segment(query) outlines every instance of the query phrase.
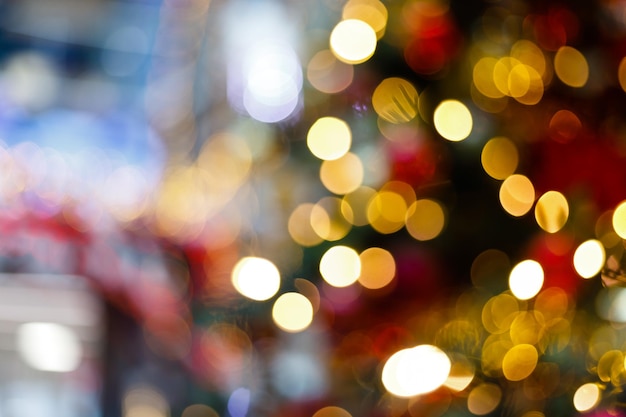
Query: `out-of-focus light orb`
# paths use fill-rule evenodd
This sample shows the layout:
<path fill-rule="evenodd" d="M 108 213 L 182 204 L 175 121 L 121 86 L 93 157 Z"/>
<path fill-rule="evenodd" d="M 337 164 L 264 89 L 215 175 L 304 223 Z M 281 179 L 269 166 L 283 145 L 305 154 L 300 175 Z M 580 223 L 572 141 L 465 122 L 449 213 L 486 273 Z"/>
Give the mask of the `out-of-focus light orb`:
<path fill-rule="evenodd" d="M 314 88 L 321 92 L 328 94 L 336 94 L 346 89 L 352 83 L 354 76 L 354 70 L 353 66 L 338 60 L 329 49 L 324 49 L 315 54 L 308 63 L 307 70 L 307 79 Z"/>
<path fill-rule="evenodd" d="M 233 269 L 231 276 L 232 283 L 237 291 L 242 295 L 253 300 L 262 301 L 267 300 L 276 294 L 280 286 L 280 274 L 278 268 L 270 261 L 264 258 L 251 256 L 242 258 L 238 261 Z"/>
<path fill-rule="evenodd" d="M 514 143 L 509 138 L 503 137 L 494 137 L 485 144 L 481 153 L 481 163 L 486 173 L 494 179 L 503 180 L 513 174 L 517 168 L 519 161 L 519 157 L 518 150 Z"/>
<path fill-rule="evenodd" d="M 604 247 L 601 242 L 595 239 L 590 239 L 580 244 L 574 254 L 573 261 L 576 272 L 583 278 L 587 279 L 596 276 L 602 269 L 606 259 L 606 255 Z"/>
<path fill-rule="evenodd" d="M 586 83 L 589 77 L 589 68 L 588 63 L 584 55 L 576 49 L 570 46 L 563 46 L 557 50 L 554 59 L 554 69 L 557 76 L 563 83 L 571 87 L 583 87 Z"/>
<path fill-rule="evenodd" d="M 19 326 L 17 330 L 17 350 L 22 359 L 31 367 L 38 370 L 52 372 L 69 372 L 75 370 L 79 365 L 82 358 L 83 349 L 78 336 L 75 331 L 68 327 L 60 324 L 48 322 L 28 322 Z"/>
<path fill-rule="evenodd" d="M 284 331 L 293 333 L 301 331 L 309 327 L 313 319 L 313 307 L 308 298 L 301 294 L 294 292 L 290 292 L 281 295 L 275 302 L 272 311 L 272 317 L 276 325 Z"/>
<path fill-rule="evenodd" d="M 123 401 L 123 417 L 170 417 L 170 406 L 167 400 L 162 393 L 158 391 L 154 388 L 149 386 L 139 386 L 131 389 L 126 392 Z"/>
<path fill-rule="evenodd" d="M 311 203 L 303 203 L 296 207 L 289 217 L 288 222 L 288 230 L 291 237 L 297 244 L 306 247 L 311 247 L 320 244 L 324 239 L 317 234 L 311 223 L 311 214 L 315 205 Z"/>
<path fill-rule="evenodd" d="M 375 111 L 381 118 L 391 123 L 405 123 L 410 121 L 415 118 L 418 112 L 418 93 L 415 87 L 411 83 L 404 79 L 396 77 L 384 79 L 376 88 L 372 96 L 372 104 Z"/>
<path fill-rule="evenodd" d="M 499 197 L 501 205 L 506 212 L 514 216 L 519 217 L 529 212 L 534 202 L 535 196 L 535 192 L 533 184 L 526 176 L 519 174 L 513 174 L 505 179 L 501 185 L 499 192 Z"/>
<path fill-rule="evenodd" d="M 542 229 L 549 233 L 554 233 L 558 231 L 564 226 L 568 219 L 569 215 L 569 206 L 565 197 L 559 191 L 548 191 L 541 196 L 538 200 L 535 207 L 535 217 L 537 222 Z"/>
<path fill-rule="evenodd" d="M 212 407 L 202 404 L 193 404 L 186 407 L 183 411 L 181 417 L 219 417 L 219 415 Z"/>
<path fill-rule="evenodd" d="M 227 402 L 227 408 L 229 416 L 234 417 L 246 417 L 249 411 L 251 400 L 251 393 L 249 389 L 245 388 L 236 388 L 231 394 Z"/>
<path fill-rule="evenodd" d="M 528 259 L 523 261 L 522 261 L 514 266 L 509 276 L 509 287 L 514 296 L 520 300 L 527 300 L 532 298 L 539 293 L 543 285 L 544 279 L 544 272 L 542 266 L 535 260 Z"/>
<path fill-rule="evenodd" d="M 322 117 L 315 121 L 309 130 L 307 136 L 307 145 L 312 154 L 318 158 L 324 160 L 334 160 L 339 158 L 346 154 L 350 148 L 352 140 L 352 133 L 347 123 L 340 119 L 333 117 Z"/>
<path fill-rule="evenodd" d="M 622 89 L 626 92 L 626 57 L 623 57 L 620 62 L 618 68 L 618 80 L 620 85 Z"/>
<path fill-rule="evenodd" d="M 594 383 L 587 383 L 582 385 L 578 388 L 574 394 L 573 399 L 573 404 L 577 411 L 582 412 L 587 412 L 593 410 L 600 403 L 601 397 L 601 390 L 598 384 Z"/>
<path fill-rule="evenodd" d="M 535 69 L 542 78 L 546 70 L 546 60 L 541 48 L 529 40 L 522 39 L 515 42 L 511 47 L 510 56 L 515 59 Z"/>
<path fill-rule="evenodd" d="M 504 95 L 498 88 L 495 83 L 494 76 L 494 70 L 495 66 L 498 62 L 497 58 L 489 57 L 483 57 L 474 65 L 473 72 L 473 81 L 476 88 L 480 93 L 489 98 L 495 99 L 504 97 Z"/>
<path fill-rule="evenodd" d="M 367 209 L 367 215 L 370 225 L 378 232 L 384 234 L 391 234 L 401 229 L 405 224 L 405 219 L 407 211 L 407 206 L 406 201 L 403 196 L 393 191 L 388 191 L 380 190 L 369 202 Z"/>
<path fill-rule="evenodd" d="M 460 141 L 466 139 L 471 133 L 473 126 L 473 119 L 470 111 L 465 104 L 457 100 L 445 100 L 436 107 L 434 114 L 434 124 L 437 131 L 444 138 L 451 141 Z"/>
<path fill-rule="evenodd" d="M 613 229 L 618 236 L 623 239 L 626 239 L 626 201 L 622 201 L 616 208 L 613 213 L 612 220 Z"/>
<path fill-rule="evenodd" d="M 320 169 L 320 179 L 323 185 L 330 191 L 335 194 L 344 195 L 355 191 L 362 183 L 364 175 L 364 168 L 361 159 L 355 154 L 349 152 L 339 158 L 334 160 L 326 160 L 322 162 Z"/>
<path fill-rule="evenodd" d="M 443 209 L 438 202 L 430 199 L 421 199 L 416 201 L 408 208 L 405 222 L 407 230 L 412 237 L 420 241 L 425 241 L 433 239 L 439 236 L 445 225 L 445 214 Z"/>
<path fill-rule="evenodd" d="M 377 36 L 375 30 L 368 24 L 362 20 L 352 19 L 347 19 L 339 22 L 332 31 L 330 37 L 330 46 L 331 50 L 338 59 L 348 64 L 360 64 L 372 57 L 376 49 L 377 43 Z"/>
<path fill-rule="evenodd" d="M 329 241 L 336 241 L 346 236 L 352 227 L 351 220 L 351 212 L 346 208 L 342 206 L 342 200 L 337 197 L 327 196 L 319 200 L 313 207 L 311 211 L 310 222 L 311 226 L 317 235 L 323 239 Z"/>
<path fill-rule="evenodd" d="M 244 74 L 246 86 L 243 95 L 243 103 L 246 110 L 253 118 L 262 122 L 272 123 L 283 120 L 293 113 L 297 106 L 302 85 L 302 70 L 296 54 L 289 46 L 278 43 L 258 44 L 255 48 L 249 48 L 247 61 L 244 65 Z"/>
<path fill-rule="evenodd" d="M 322 277 L 326 282 L 332 286 L 340 288 L 349 286 L 357 281 L 361 273 L 361 264 L 359 254 L 353 249 L 346 246 L 339 245 L 330 248 L 323 254 L 319 265 L 319 269 Z"/>
<path fill-rule="evenodd" d="M 521 343 L 514 346 L 505 354 L 502 364 L 502 370 L 506 379 L 510 381 L 520 381 L 528 377 L 533 372 L 537 365 L 538 359 L 538 354 L 537 350 L 533 345 Z"/>
<path fill-rule="evenodd" d="M 573 139 L 578 135 L 582 128 L 582 124 L 577 115 L 570 111 L 562 109 L 555 113 L 550 120 L 549 127 L 550 137 L 560 143 L 566 143 Z"/>
<path fill-rule="evenodd" d="M 502 393 L 501 389 L 498 385 L 491 383 L 482 383 L 472 389 L 468 396 L 467 401 L 468 410 L 475 415 L 485 415 L 490 413 L 498 407 L 502 398 Z"/>
<path fill-rule="evenodd" d="M 458 354 L 452 362 L 451 369 L 448 377 L 444 384 L 445 386 L 454 391 L 459 392 L 466 389 L 474 379 L 476 371 L 475 367 L 470 360 Z"/>
<path fill-rule="evenodd" d="M 357 281 L 364 287 L 370 289 L 379 289 L 384 287 L 391 283 L 395 276 L 396 270 L 396 265 L 392 254 L 388 251 L 384 249 L 376 247 L 372 247 L 365 250 L 359 255 L 361 264 L 361 273 Z"/>
<path fill-rule="evenodd" d="M 386 362 L 382 371 L 382 382 L 388 392 L 397 397 L 410 397 L 431 392 L 442 386 L 446 381 L 449 375 L 451 367 L 451 362 L 448 356 L 442 350 L 435 346 L 427 344 L 401 350 L 393 354 Z"/>
<path fill-rule="evenodd" d="M 376 33 L 378 40 L 384 35 L 388 17 L 388 11 L 384 4 L 378 0 L 348 0 L 348 2 L 344 5 L 342 13 L 342 20 L 354 19 L 361 20 L 371 26 Z"/>
<path fill-rule="evenodd" d="M 323 408 L 322 408 L 315 412 L 312 417 L 353 417 L 350 413 L 344 409 L 340 407 L 332 406 L 328 406 Z"/>
<path fill-rule="evenodd" d="M 350 218 L 351 223 L 356 226 L 363 226 L 369 224 L 367 213 L 369 203 L 376 194 L 376 190 L 367 186 L 360 186 L 355 190 L 342 198 L 341 207 L 342 212 L 347 219 Z"/>

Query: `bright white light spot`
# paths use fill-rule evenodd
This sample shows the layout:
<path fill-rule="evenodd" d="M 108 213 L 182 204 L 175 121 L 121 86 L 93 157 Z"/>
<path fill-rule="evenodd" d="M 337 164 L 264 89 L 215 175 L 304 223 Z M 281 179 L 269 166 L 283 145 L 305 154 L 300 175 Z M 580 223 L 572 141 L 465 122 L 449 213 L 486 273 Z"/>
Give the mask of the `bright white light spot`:
<path fill-rule="evenodd" d="M 600 389 L 598 385 L 594 383 L 586 383 L 579 387 L 576 391 L 573 398 L 573 403 L 575 408 L 580 412 L 586 412 L 591 410 L 597 406 L 600 401 L 601 397 L 601 393 Z"/>
<path fill-rule="evenodd" d="M 466 139 L 471 133 L 473 126 L 473 119 L 470 110 L 461 102 L 457 100 L 445 100 L 439 104 L 434 113 L 434 124 L 437 131 L 444 138 L 451 141 L 460 141 Z"/>
<path fill-rule="evenodd" d="M 382 373 L 382 382 L 386 389 L 392 394 L 399 397 L 409 397 L 434 391 L 446 382 L 451 368 L 451 362 L 447 355 L 437 347 L 432 345 L 420 345 L 413 348 L 400 350 L 391 356 L 384 365 Z"/>
<path fill-rule="evenodd" d="M 80 362 L 82 355 L 82 347 L 79 338 L 73 330 L 65 326 L 56 323 L 36 322 L 21 324 L 17 331 L 17 350 L 24 361 L 30 366 L 35 369 L 43 371 L 60 372 L 70 372 L 77 368 Z"/>
<path fill-rule="evenodd" d="M 509 277 L 509 287 L 515 297 L 521 300 L 526 300 L 535 296 L 542 288 L 544 280 L 544 273 L 542 267 L 537 261 L 531 260 L 524 260 L 516 265 L 512 270 Z"/>
<path fill-rule="evenodd" d="M 331 33 L 330 38 L 330 44 L 331 50 L 339 60 L 349 64 L 359 64 L 365 62 L 374 54 L 377 43 L 377 38 L 376 33 L 372 27 L 363 21 L 355 19 L 343 20 L 337 24 Z"/>
<path fill-rule="evenodd" d="M 266 259 L 257 257 L 244 257 L 237 263 L 233 269 L 231 277 L 232 283 L 239 293 L 251 299 L 259 301 L 263 301 L 268 299 L 275 295 L 279 288 L 280 284 L 280 274 L 276 266 L 270 261 Z"/>
<path fill-rule="evenodd" d="M 576 272 L 584 279 L 592 278 L 600 272 L 604 265 L 606 258 L 604 247 L 600 241 L 593 239 L 584 242 L 575 250 L 573 261 Z"/>
<path fill-rule="evenodd" d="M 288 332 L 298 332 L 304 330 L 311 324 L 313 317 L 313 307 L 308 298 L 301 294 L 292 292 L 281 295 L 276 301 L 273 307 L 272 316 L 275 323 L 278 327 Z"/>
<path fill-rule="evenodd" d="M 356 282 L 361 272 L 361 264 L 359 254 L 353 249 L 346 246 L 334 246 L 324 253 L 320 261 L 319 269 L 324 280 L 331 285 L 335 287 L 346 287 Z"/>
<path fill-rule="evenodd" d="M 251 395 L 250 390 L 243 388 L 239 388 L 233 391 L 228 401 L 227 406 L 228 411 L 231 417 L 244 417 L 247 415 L 250 403 L 250 399 Z"/>

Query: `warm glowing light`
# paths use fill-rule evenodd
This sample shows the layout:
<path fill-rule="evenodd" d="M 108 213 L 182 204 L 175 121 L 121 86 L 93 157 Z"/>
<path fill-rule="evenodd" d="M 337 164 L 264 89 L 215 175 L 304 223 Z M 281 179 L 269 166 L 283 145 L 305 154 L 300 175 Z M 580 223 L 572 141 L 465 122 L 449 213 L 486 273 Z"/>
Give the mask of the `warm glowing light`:
<path fill-rule="evenodd" d="M 602 269 L 605 263 L 606 255 L 604 247 L 600 241 L 593 239 L 581 243 L 575 251 L 573 261 L 576 272 L 583 278 L 591 278 L 597 275 Z"/>
<path fill-rule="evenodd" d="M 626 57 L 623 57 L 620 62 L 618 69 L 618 80 L 622 90 L 626 91 Z"/>
<path fill-rule="evenodd" d="M 525 176 L 519 174 L 515 174 L 506 178 L 500 187 L 499 196 L 500 202 L 505 211 L 510 214 L 517 217 L 522 216 L 528 212 L 531 209 L 534 202 L 535 194 L 534 188 L 530 180 Z"/>
<path fill-rule="evenodd" d="M 489 57 L 483 57 L 474 65 L 473 72 L 473 81 L 476 88 L 483 95 L 492 99 L 504 97 L 505 94 L 500 91 L 496 85 L 494 79 L 494 70 L 495 66 L 498 62 L 497 58 Z"/>
<path fill-rule="evenodd" d="M 473 126 L 473 120 L 472 115 L 468 108 L 462 102 L 455 100 L 445 100 L 439 104 L 434 113 L 434 124 L 437 131 L 444 138 L 451 141 L 460 141 L 466 139 L 471 133 Z"/>
<path fill-rule="evenodd" d="M 626 201 L 622 201 L 616 208 L 613 213 L 612 220 L 612 224 L 615 231 L 620 238 L 626 239 Z"/>
<path fill-rule="evenodd" d="M 482 314 L 482 323 L 486 330 L 493 334 L 501 334 L 509 331 L 512 323 L 519 314 L 520 310 L 518 299 L 508 294 L 504 293 L 493 297 L 487 301 L 483 307 Z"/>
<path fill-rule="evenodd" d="M 311 211 L 310 222 L 311 226 L 317 235 L 327 241 L 336 241 L 346 236 L 352 227 L 351 222 L 351 213 L 347 208 L 342 206 L 342 200 L 336 197 L 329 196 L 321 199 L 314 205 Z"/>
<path fill-rule="evenodd" d="M 276 325 L 283 330 L 291 333 L 299 332 L 309 327 L 313 319 L 313 307 L 308 298 L 301 294 L 294 292 L 290 292 L 281 295 L 275 302 L 272 311 L 272 317 Z"/>
<path fill-rule="evenodd" d="M 369 224 L 369 221 L 367 215 L 368 206 L 371 199 L 375 197 L 377 191 L 372 188 L 365 186 L 359 186 L 357 189 L 343 197 L 341 205 L 341 210 L 345 217 L 350 219 L 351 223 L 356 226 L 363 226 Z"/>
<path fill-rule="evenodd" d="M 502 368 L 504 375 L 509 381 L 520 381 L 528 377 L 534 370 L 537 365 L 538 359 L 538 353 L 535 347 L 530 344 L 519 344 L 512 347 L 506 354 L 503 359 Z"/>
<path fill-rule="evenodd" d="M 354 76 L 354 70 L 353 66 L 340 61 L 336 58 L 330 50 L 325 49 L 315 54 L 308 63 L 307 70 L 307 78 L 311 85 L 319 91 L 329 94 L 339 93 L 349 87 L 353 80 Z"/>
<path fill-rule="evenodd" d="M 546 70 L 546 62 L 545 57 L 541 49 L 534 43 L 528 40 L 523 39 L 515 42 L 511 48 L 510 56 L 515 59 L 533 68 L 542 78 Z"/>
<path fill-rule="evenodd" d="M 576 114 L 568 110 L 558 110 L 552 117 L 549 123 L 549 130 L 551 138 L 558 142 L 565 143 L 573 139 L 578 135 L 582 128 L 582 123 Z"/>
<path fill-rule="evenodd" d="M 513 267 L 513 268 L 509 276 L 509 286 L 514 296 L 521 300 L 525 300 L 530 299 L 537 295 L 543 286 L 544 278 L 544 272 L 542 267 L 537 261 L 531 260 L 524 260 Z"/>
<path fill-rule="evenodd" d="M 361 272 L 361 263 L 358 253 L 350 247 L 338 245 L 330 248 L 324 253 L 320 261 L 319 268 L 323 279 L 329 284 L 335 287 L 346 287 L 356 282 Z"/>
<path fill-rule="evenodd" d="M 490 413 L 496 409 L 500 403 L 502 396 L 502 392 L 500 387 L 492 383 L 482 383 L 472 389 L 467 398 L 467 407 L 470 412 L 475 415 L 485 415 Z"/>
<path fill-rule="evenodd" d="M 361 273 L 358 279 L 359 283 L 364 287 L 370 289 L 379 289 L 384 287 L 391 283 L 395 276 L 396 268 L 395 261 L 392 254 L 388 251 L 384 249 L 376 247 L 372 247 L 365 250 L 359 255 L 361 264 Z"/>
<path fill-rule="evenodd" d="M 415 87 L 409 82 L 402 78 L 392 77 L 383 80 L 376 88 L 372 96 L 372 104 L 377 114 L 385 120 L 391 123 L 403 123 L 411 121 L 417 115 L 418 109 L 418 93 Z"/>
<path fill-rule="evenodd" d="M 388 12 L 384 4 L 378 0 L 350 0 L 343 6 L 342 18 L 343 20 L 354 19 L 361 20 L 371 26 L 376 33 L 378 40 L 384 35 L 388 17 Z"/>
<path fill-rule="evenodd" d="M 192 404 L 184 409 L 181 417 L 219 417 L 219 415 L 212 407 L 202 404 Z"/>
<path fill-rule="evenodd" d="M 439 235 L 443 229 L 445 224 L 445 214 L 443 209 L 439 203 L 433 200 L 427 199 L 416 200 L 408 209 L 406 217 L 406 228 L 410 235 L 417 240 L 424 241 L 433 239 Z"/>
<path fill-rule="evenodd" d="M 334 406 L 329 406 L 320 409 L 314 413 L 312 417 L 353 417 L 349 412 L 342 408 Z"/>
<path fill-rule="evenodd" d="M 569 216 L 569 206 L 567 200 L 560 192 L 554 191 L 548 191 L 539 198 L 535 207 L 535 217 L 537 222 L 542 229 L 549 233 L 554 233 L 560 230 L 565 224 Z"/>
<path fill-rule="evenodd" d="M 335 160 L 326 160 L 322 162 L 320 169 L 320 179 L 323 185 L 330 191 L 336 194 L 342 195 L 350 193 L 356 190 L 361 184 L 363 180 L 364 172 L 363 164 L 360 158 L 354 154 L 350 152 Z"/>
<path fill-rule="evenodd" d="M 431 345 L 420 345 L 415 347 L 401 350 L 393 354 L 386 362 L 382 371 L 382 381 L 384 386 L 392 395 L 400 397 L 409 397 L 434 391 L 445 383 L 450 373 L 451 363 L 447 355 L 438 347 Z"/>
<path fill-rule="evenodd" d="M 238 261 L 233 270 L 231 276 L 231 280 L 235 288 L 239 293 L 248 298 L 259 301 L 264 301 L 274 296 L 278 290 L 280 285 L 280 274 L 276 266 L 270 261 L 266 259 L 258 257 L 244 257 Z"/>
<path fill-rule="evenodd" d="M 452 363 L 451 369 L 448 377 L 444 385 L 450 389 L 457 392 L 465 390 L 473 380 L 475 376 L 475 367 L 470 360 L 465 357 L 458 355 Z"/>
<path fill-rule="evenodd" d="M 34 369 L 51 372 L 70 372 L 77 368 L 82 358 L 82 345 L 75 331 L 68 327 L 57 323 L 41 322 L 29 322 L 19 326 L 17 330 L 17 350 L 23 360 Z"/>
<path fill-rule="evenodd" d="M 374 54 L 377 44 L 377 36 L 375 30 L 364 21 L 355 19 L 347 19 L 339 22 L 332 31 L 330 37 L 330 47 L 332 51 L 339 60 L 349 64 L 359 64 L 365 62 Z"/>
<path fill-rule="evenodd" d="M 307 145 L 313 155 L 322 160 L 332 160 L 340 158 L 348 152 L 350 148 L 352 139 L 352 134 L 350 128 L 346 122 L 334 117 L 322 117 L 313 123 L 307 134 Z"/>
<path fill-rule="evenodd" d="M 317 234 L 311 223 L 311 215 L 315 205 L 311 203 L 304 203 L 297 206 L 291 214 L 288 220 L 288 230 L 290 235 L 295 242 L 302 246 L 309 247 L 317 245 L 323 241 L 324 239 Z"/>
<path fill-rule="evenodd" d="M 369 202 L 367 210 L 367 215 L 369 222 L 376 231 L 385 234 L 393 233 L 401 229 L 405 223 L 405 218 L 407 211 L 407 206 L 406 201 L 403 196 L 393 191 L 379 191 Z"/>
<path fill-rule="evenodd" d="M 576 391 L 573 397 L 573 404 L 577 411 L 581 412 L 585 412 L 593 410 L 600 402 L 601 398 L 601 390 L 597 383 L 586 383 L 579 387 Z"/>
<path fill-rule="evenodd" d="M 487 142 L 483 148 L 481 155 L 481 162 L 483 167 L 487 174 L 496 179 L 503 180 L 513 174 L 517 168 L 519 160 L 518 150 L 514 143 L 509 139 L 505 137 L 494 137 Z"/>
<path fill-rule="evenodd" d="M 162 393 L 151 387 L 147 386 L 143 386 L 133 388 L 126 392 L 123 401 L 123 417 L 166 417 L 170 416 L 170 407 L 168 402 Z"/>
<path fill-rule="evenodd" d="M 587 61 L 585 57 L 581 52 L 574 48 L 569 46 L 562 46 L 556 53 L 554 59 L 554 69 L 557 76 L 563 83 L 571 87 L 581 87 L 585 85 L 589 77 L 589 69 Z"/>

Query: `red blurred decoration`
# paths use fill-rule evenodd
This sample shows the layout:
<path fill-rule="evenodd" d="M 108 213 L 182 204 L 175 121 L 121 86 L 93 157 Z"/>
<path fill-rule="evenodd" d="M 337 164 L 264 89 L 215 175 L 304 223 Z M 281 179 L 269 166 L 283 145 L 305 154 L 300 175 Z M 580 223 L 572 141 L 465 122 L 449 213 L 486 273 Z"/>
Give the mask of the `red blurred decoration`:
<path fill-rule="evenodd" d="M 572 296 L 575 296 L 579 287 L 583 280 L 576 272 L 573 265 L 573 257 L 576 247 L 573 236 L 564 231 L 560 231 L 554 234 L 538 234 L 529 244 L 527 258 L 532 259 L 540 263 L 544 271 L 544 281 L 543 288 L 558 287 L 562 289 Z"/>
<path fill-rule="evenodd" d="M 575 14 L 570 10 L 563 6 L 554 6 L 549 9 L 547 13 L 538 15 L 529 15 L 526 19 L 525 24 L 530 26 L 533 34 L 540 47 L 549 51 L 555 51 L 567 44 L 572 44 L 577 38 L 579 31 L 579 23 Z"/>

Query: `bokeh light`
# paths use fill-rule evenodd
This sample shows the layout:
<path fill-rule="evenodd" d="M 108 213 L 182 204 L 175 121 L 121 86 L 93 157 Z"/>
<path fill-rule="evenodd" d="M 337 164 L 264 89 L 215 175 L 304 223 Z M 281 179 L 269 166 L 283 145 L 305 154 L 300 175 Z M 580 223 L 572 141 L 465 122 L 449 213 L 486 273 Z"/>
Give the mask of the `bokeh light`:
<path fill-rule="evenodd" d="M 322 162 L 320 169 L 320 179 L 322 183 L 327 189 L 335 194 L 342 195 L 350 193 L 356 190 L 362 184 L 364 173 L 363 163 L 358 156 L 350 152 L 335 160 L 326 160 Z"/>
<path fill-rule="evenodd" d="M 470 392 L 467 398 L 467 407 L 470 412 L 475 415 L 485 415 L 494 411 L 500 404 L 502 397 L 502 389 L 496 384 L 486 382 L 488 383 L 482 383 L 473 388 Z"/>
<path fill-rule="evenodd" d="M 481 155 L 481 163 L 486 173 L 494 179 L 504 180 L 516 171 L 519 161 L 519 154 L 516 145 L 509 139 L 505 137 L 494 137 L 487 142 L 483 148 Z"/>
<path fill-rule="evenodd" d="M 445 100 L 439 104 L 435 110 L 433 118 L 434 124 L 437 131 L 444 138 L 451 141 L 460 141 L 466 139 L 471 133 L 473 126 L 473 120 L 472 115 L 468 108 L 461 102 L 457 100 Z"/>
<path fill-rule="evenodd" d="M 405 123 L 411 121 L 416 117 L 418 110 L 418 93 L 415 87 L 409 82 L 403 78 L 391 77 L 383 80 L 376 88 L 372 96 L 372 104 L 377 114 L 385 120 L 391 123 Z"/>
<path fill-rule="evenodd" d="M 372 57 L 376 49 L 377 43 L 377 36 L 375 30 L 368 24 L 362 20 L 352 19 L 347 19 L 339 22 L 333 29 L 330 36 L 330 46 L 331 50 L 339 60 L 349 64 L 360 64 Z"/>
<path fill-rule="evenodd" d="M 514 216 L 519 217 L 529 212 L 534 203 L 535 197 L 535 192 L 533 184 L 526 176 L 518 174 L 513 174 L 504 180 L 500 187 L 499 195 L 500 203 L 506 212 Z"/>
<path fill-rule="evenodd" d="M 576 410 L 580 412 L 588 412 L 594 409 L 599 403 L 601 399 L 601 390 L 597 383 L 587 383 L 578 387 L 573 397 L 573 403 Z"/>
<path fill-rule="evenodd" d="M 576 49 L 570 46 L 562 46 L 556 53 L 554 57 L 554 69 L 557 76 L 563 83 L 571 87 L 582 87 L 586 84 L 589 77 L 589 68 L 588 63 L 584 55 Z"/>
<path fill-rule="evenodd" d="M 350 128 L 347 123 L 340 119 L 333 117 L 322 117 L 314 122 L 310 128 L 307 135 L 307 145 L 313 155 L 322 160 L 332 160 L 340 158 L 348 152 L 350 148 L 352 140 L 352 134 Z"/>
<path fill-rule="evenodd" d="M 17 331 L 17 351 L 25 362 L 34 369 L 51 372 L 69 372 L 75 370 L 79 365 L 82 359 L 83 349 L 80 339 L 74 330 L 61 324 L 45 322 L 30 322 L 20 325 Z"/>
<path fill-rule="evenodd" d="M 378 40 L 384 35 L 388 17 L 388 12 L 386 7 L 380 0 L 348 0 L 343 7 L 342 12 L 342 20 L 355 19 L 363 21 L 369 25 L 376 33 Z"/>
<path fill-rule="evenodd" d="M 361 274 L 361 264 L 359 254 L 352 248 L 340 245 L 329 248 L 322 256 L 320 261 L 319 268 L 322 278 L 329 284 L 335 287 L 346 287 L 356 282 Z"/>
<path fill-rule="evenodd" d="M 294 292 L 285 293 L 278 297 L 273 306 L 272 313 L 272 317 L 276 325 L 283 330 L 289 332 L 298 332 L 308 328 L 313 319 L 313 307 L 308 298 L 301 294 Z"/>
<path fill-rule="evenodd" d="M 328 406 L 320 409 L 315 412 L 312 417 L 353 417 L 350 413 L 344 409 L 340 407 L 334 406 Z"/>
<path fill-rule="evenodd" d="M 510 381 L 520 381 L 528 377 L 536 368 L 538 359 L 538 353 L 535 347 L 530 344 L 517 344 L 510 349 L 504 356 L 502 364 L 502 369 L 505 377 Z"/>
<path fill-rule="evenodd" d="M 520 262 L 513 267 L 509 276 L 509 286 L 514 296 L 521 300 L 527 300 L 532 298 L 539 293 L 543 285 L 544 279 L 544 272 L 542 266 L 537 261 L 528 259 Z"/>
<path fill-rule="evenodd" d="M 580 244 L 574 252 L 573 264 L 576 271 L 582 278 L 591 278 L 597 275 L 602 269 L 604 267 L 606 256 L 604 247 L 601 242 L 595 239 L 590 239 Z"/>
<path fill-rule="evenodd" d="M 317 245 L 323 241 L 324 239 L 317 234 L 311 223 L 313 208 L 314 210 L 315 205 L 311 203 L 304 203 L 297 206 L 290 215 L 288 221 L 288 231 L 293 240 L 301 246 L 308 247 Z"/>
<path fill-rule="evenodd" d="M 568 219 L 569 215 L 569 206 L 565 197 L 559 191 L 548 191 L 541 196 L 538 200 L 535 207 L 535 217 L 537 222 L 542 229 L 549 233 L 554 233 L 560 230 L 564 226 Z"/>
<path fill-rule="evenodd" d="M 615 232 L 621 239 L 626 239 L 626 201 L 623 201 L 616 207 L 613 213 L 612 218 L 612 222 L 613 228 Z"/>
<path fill-rule="evenodd" d="M 387 359 L 382 371 L 382 381 L 386 389 L 392 394 L 399 397 L 409 397 L 434 391 L 445 383 L 450 373 L 451 365 L 449 357 L 438 347 L 431 345 L 421 345 L 414 347 L 400 350 Z"/>
<path fill-rule="evenodd" d="M 396 273 L 396 265 L 392 254 L 388 251 L 384 249 L 376 247 L 372 247 L 365 250 L 359 255 L 361 264 L 361 273 L 357 280 L 363 287 L 374 290 L 382 288 L 390 284 L 394 278 Z"/>
<path fill-rule="evenodd" d="M 330 50 L 325 49 L 316 53 L 310 60 L 307 66 L 307 79 L 314 88 L 321 92 L 329 94 L 335 94 L 343 91 L 351 85 L 354 77 L 354 71 L 353 66 L 338 60 Z"/>
<path fill-rule="evenodd" d="M 412 237 L 421 241 L 426 241 L 436 238 L 442 231 L 445 225 L 445 213 L 441 205 L 436 201 L 429 199 L 421 199 L 414 202 L 407 210 L 405 223 L 407 230 Z"/>
<path fill-rule="evenodd" d="M 280 286 L 280 274 L 278 269 L 272 262 L 267 259 L 258 257 L 244 257 L 237 262 L 232 271 L 231 280 L 236 290 L 242 295 L 253 300 L 262 301 L 266 300 L 274 296 L 277 292 Z"/>

